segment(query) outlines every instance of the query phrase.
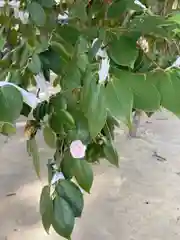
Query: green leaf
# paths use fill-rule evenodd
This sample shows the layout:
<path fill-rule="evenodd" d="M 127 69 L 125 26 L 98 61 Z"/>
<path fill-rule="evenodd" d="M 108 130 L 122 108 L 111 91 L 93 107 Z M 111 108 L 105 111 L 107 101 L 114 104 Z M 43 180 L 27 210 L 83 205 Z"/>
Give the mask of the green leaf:
<path fill-rule="evenodd" d="M 44 10 L 39 3 L 32 1 L 34 2 L 31 2 L 28 6 L 28 10 L 30 14 L 31 18 L 36 25 L 39 26 L 44 26 L 46 21 L 46 15 L 44 11 Z"/>
<path fill-rule="evenodd" d="M 9 135 L 7 136 L 12 135 L 16 133 L 16 127 L 13 125 L 9 123 L 3 123 L 1 127 L 0 132 L 4 135 Z"/>
<path fill-rule="evenodd" d="M 60 84 L 63 90 L 71 90 L 75 88 L 79 88 L 81 85 L 81 74 L 79 69 L 76 64 L 76 62 L 75 64 L 74 62 L 69 65 L 67 69 L 65 75 L 61 81 Z"/>
<path fill-rule="evenodd" d="M 105 90 L 106 98 L 106 105 L 111 114 L 116 117 L 116 118 L 125 122 L 128 123 L 131 121 L 132 110 L 133 102 L 133 96 L 132 92 L 126 85 L 123 80 L 124 79 L 118 79 L 114 77 L 109 81 Z"/>
<path fill-rule="evenodd" d="M 153 111 L 159 109 L 160 105 L 160 95 L 157 89 L 152 81 L 149 81 L 146 79 L 144 74 L 134 74 L 129 72 L 123 71 L 116 71 L 115 75 L 119 80 L 122 79 L 122 80 L 131 90 L 133 94 L 134 102 L 134 108 L 135 108 L 146 111 Z"/>
<path fill-rule="evenodd" d="M 103 144 L 103 149 L 106 159 L 112 164 L 118 167 L 119 165 L 119 161 L 118 154 L 112 143 L 109 141 L 105 141 L 104 146 Z"/>
<path fill-rule="evenodd" d="M 45 186 L 42 190 L 40 198 L 40 212 L 42 220 L 42 225 L 43 223 L 44 228 L 49 235 L 49 230 L 53 220 L 53 203 L 50 196 L 50 190 L 49 186 Z"/>
<path fill-rule="evenodd" d="M 84 206 L 84 202 L 82 193 L 77 185 L 72 182 L 68 180 L 61 180 L 58 185 L 57 184 L 56 190 L 60 197 L 61 197 L 68 202 L 73 211 L 75 217 L 80 217 Z"/>
<path fill-rule="evenodd" d="M 76 128 L 68 132 L 68 139 L 72 141 L 79 139 L 80 140 L 84 143 L 87 144 L 91 141 L 91 139 L 89 131 L 88 121 L 83 112 L 78 109 L 72 108 L 70 111 L 75 121 Z"/>
<path fill-rule="evenodd" d="M 39 0 L 36 2 L 40 3 L 41 6 L 48 8 L 52 8 L 54 4 L 55 6 L 56 2 L 53 0 Z"/>
<path fill-rule="evenodd" d="M 120 18 L 123 13 L 128 10 L 141 10 L 141 9 L 138 5 L 134 3 L 134 0 L 119 0 L 121 1 L 116 1 L 112 2 L 112 3 L 108 9 L 107 16 L 109 18 Z"/>
<path fill-rule="evenodd" d="M 74 128 L 75 126 L 75 122 L 71 114 L 67 111 L 63 109 L 58 109 L 60 110 L 56 112 L 51 115 L 49 120 L 49 124 L 52 129 L 57 133 L 62 133 L 63 131 L 63 126 L 65 126 L 70 129 Z"/>
<path fill-rule="evenodd" d="M 67 108 L 67 103 L 66 99 L 60 91 L 59 93 L 58 93 L 55 95 L 51 96 L 50 100 L 50 104 L 53 108 L 55 112 L 57 112 L 61 109 L 62 109 L 66 110 Z"/>
<path fill-rule="evenodd" d="M 26 44 L 24 44 L 21 49 L 20 60 L 19 65 L 21 69 L 27 62 L 29 55 L 29 50 Z"/>
<path fill-rule="evenodd" d="M 167 24 L 167 22 L 164 17 L 160 16 L 155 16 L 145 15 L 143 16 L 138 16 L 133 19 L 132 20 L 130 23 L 130 29 L 133 31 L 137 31 L 141 32 L 142 35 L 148 34 L 152 34 L 154 35 L 158 34 L 160 36 L 167 36 L 168 34 L 168 32 L 162 26 L 166 24 Z"/>
<path fill-rule="evenodd" d="M 75 220 L 73 212 L 70 206 L 67 201 L 66 201 L 62 198 L 58 196 L 57 195 L 54 201 L 54 217 L 53 224 L 52 224 L 54 229 L 59 235 L 69 239 L 73 230 Z"/>
<path fill-rule="evenodd" d="M 133 39 L 129 37 L 125 36 L 121 36 L 113 41 L 112 41 L 109 47 L 109 49 L 108 51 L 111 58 L 116 64 L 124 66 L 129 66 L 127 67 L 133 68 L 136 60 L 138 56 L 138 50 L 136 47 L 136 41 Z"/>
<path fill-rule="evenodd" d="M 68 43 L 72 45 L 75 45 L 81 33 L 79 31 L 74 24 L 73 26 L 68 24 L 69 25 L 65 25 L 61 26 L 63 25 L 57 27 L 57 33 Z"/>
<path fill-rule="evenodd" d="M 94 43 L 92 47 L 89 51 L 89 57 L 91 61 L 96 55 L 102 44 L 102 40 L 101 39 L 97 39 Z"/>
<path fill-rule="evenodd" d="M 54 113 L 50 115 L 49 118 L 49 125 L 55 133 L 62 134 L 63 136 L 64 132 L 63 123 L 62 124 L 61 120 L 57 114 Z"/>
<path fill-rule="evenodd" d="M 116 1 L 112 2 L 112 3 L 108 9 L 107 16 L 109 18 L 120 18 L 122 13 L 126 10 L 126 7 L 123 1 Z"/>
<path fill-rule="evenodd" d="M 74 161 L 74 160 L 71 155 L 70 152 L 65 152 L 64 157 L 62 160 L 61 164 L 61 168 L 62 172 L 66 179 L 71 179 L 73 176 L 73 167 L 75 162 Z"/>
<path fill-rule="evenodd" d="M 62 123 L 63 123 L 71 128 L 72 127 L 74 127 L 75 123 L 75 122 L 71 114 L 67 111 L 63 109 L 61 111 L 60 109 L 57 113 L 57 114 L 59 118 L 60 120 L 61 118 Z"/>
<path fill-rule="evenodd" d="M 1 36 L 0 41 L 0 51 L 2 51 L 6 42 L 6 39 Z"/>
<path fill-rule="evenodd" d="M 33 159 L 33 164 L 37 175 L 40 179 L 40 164 L 39 153 L 37 144 L 35 138 L 31 138 L 33 139 L 27 140 L 28 151 L 29 155 L 31 155 Z"/>
<path fill-rule="evenodd" d="M 20 115 L 21 110 L 23 106 L 23 101 L 21 93 L 13 86 L 7 85 L 0 87 L 0 121 L 5 122 L 12 122 L 17 119 Z"/>
<path fill-rule="evenodd" d="M 86 21 L 87 19 L 86 4 L 86 3 L 82 1 L 78 1 L 76 2 L 75 2 L 70 12 L 70 15 L 73 17 L 75 17 L 82 20 L 82 21 Z"/>
<path fill-rule="evenodd" d="M 160 93 L 161 99 L 161 105 L 165 108 L 174 113 L 179 115 L 180 113 L 180 96 L 179 92 L 180 86 L 180 76 L 179 76 L 177 71 L 173 70 L 171 70 L 166 72 L 162 71 L 158 70 L 160 71 L 155 71 L 148 74 L 147 76 L 147 80 L 149 81 L 153 81 L 156 85 Z"/>
<path fill-rule="evenodd" d="M 93 172 L 91 167 L 89 163 L 85 160 L 74 159 L 75 162 L 73 168 L 72 172 L 76 179 L 78 183 L 85 191 L 89 193 L 93 182 Z"/>
<path fill-rule="evenodd" d="M 180 24 L 180 14 L 178 11 L 177 13 L 172 15 L 172 16 L 168 18 L 169 21 L 173 21 L 177 23 L 178 24 Z"/>
<path fill-rule="evenodd" d="M 51 48 L 47 50 L 46 51 L 41 53 L 39 56 L 43 66 L 46 70 L 46 68 L 53 70 L 52 71 L 57 74 L 61 73 L 62 69 L 62 66 L 63 60 L 58 52 Z"/>
<path fill-rule="evenodd" d="M 43 130 L 43 134 L 45 143 L 51 148 L 56 148 L 56 135 L 52 130 L 50 127 L 46 126 L 45 126 Z"/>
<path fill-rule="evenodd" d="M 37 54 L 33 54 L 32 58 L 28 65 L 28 68 L 33 72 L 31 73 L 38 74 L 41 70 L 41 62 L 39 56 Z"/>
<path fill-rule="evenodd" d="M 160 107 L 160 95 L 156 87 L 150 82 L 146 80 L 144 75 L 132 74 L 131 77 L 130 83 L 132 90 L 134 94 L 134 107 L 145 111 L 151 111 L 158 110 Z"/>
<path fill-rule="evenodd" d="M 95 80 L 93 77 L 91 72 L 87 71 L 85 76 L 84 77 L 84 84 L 81 95 L 81 106 L 88 120 L 89 130 L 92 137 L 92 139 L 96 137 L 103 127 L 105 123 L 107 114 L 106 109 L 105 103 L 105 99 L 104 86 L 99 84 L 96 84 Z"/>

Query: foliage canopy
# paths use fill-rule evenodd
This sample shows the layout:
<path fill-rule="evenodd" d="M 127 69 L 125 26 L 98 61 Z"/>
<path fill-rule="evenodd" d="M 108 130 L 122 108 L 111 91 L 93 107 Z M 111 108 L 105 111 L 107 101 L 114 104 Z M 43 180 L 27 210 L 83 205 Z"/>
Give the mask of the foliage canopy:
<path fill-rule="evenodd" d="M 51 225 L 60 236 L 70 239 L 74 226 L 76 218 L 81 216 L 84 204 L 83 191 L 90 192 L 93 181 L 92 163 L 98 162 L 102 159 L 106 159 L 112 164 L 118 167 L 118 154 L 113 144 L 114 136 L 114 129 L 122 122 L 131 127 L 133 109 L 141 110 L 147 113 L 157 111 L 161 106 L 180 116 L 180 71 L 176 59 L 180 53 L 180 9 L 176 0 L 155 1 L 145 0 L 141 2 L 137 0 L 65 0 L 61 1 L 49 0 L 22 0 L 20 1 L 0 1 L 0 103 L 1 109 L 0 113 L 1 133 L 5 135 L 14 134 L 16 120 L 22 115 L 28 118 L 25 128 L 25 134 L 27 138 L 27 151 L 32 157 L 36 173 L 40 178 L 40 166 L 36 133 L 42 130 L 45 143 L 54 150 L 54 155 L 48 162 L 48 182 L 42 191 L 40 199 L 40 211 L 44 228 L 48 234 Z M 43 100 L 40 93 L 36 96 L 29 92 L 29 87 L 34 86 L 43 90 L 47 82 L 60 89 L 57 93 L 47 94 Z M 51 75 L 56 76 L 52 82 Z"/>

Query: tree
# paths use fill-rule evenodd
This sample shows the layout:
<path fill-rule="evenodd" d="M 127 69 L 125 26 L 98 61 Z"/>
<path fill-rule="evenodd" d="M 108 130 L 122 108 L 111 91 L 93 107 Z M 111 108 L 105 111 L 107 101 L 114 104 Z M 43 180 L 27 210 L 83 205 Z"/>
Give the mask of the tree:
<path fill-rule="evenodd" d="M 118 155 L 113 143 L 115 127 L 122 123 L 132 128 L 132 111 L 143 111 L 149 114 L 156 111 L 162 106 L 179 116 L 180 110 L 180 80 L 179 59 L 176 61 L 180 48 L 180 15 L 178 1 L 166 1 L 110 0 L 68 0 L 64 1 L 46 0 L 22 0 L 18 1 L 0 1 L 0 20 L 1 28 L 0 49 L 1 53 L 0 70 L 1 81 L 0 86 L 0 122 L 2 134 L 9 135 L 15 133 L 15 124 L 20 115 L 27 116 L 27 123 L 25 127 L 25 134 L 27 138 L 27 151 L 32 157 L 36 173 L 40 177 L 38 146 L 36 142 L 36 131 L 42 131 L 45 143 L 54 150 L 54 154 L 48 162 L 48 182 L 42 191 L 40 199 L 40 211 L 44 228 L 48 234 L 51 225 L 60 236 L 70 239 L 74 227 L 75 219 L 81 216 L 84 204 L 83 195 L 84 190 L 89 193 L 93 182 L 93 175 L 92 164 L 106 158 L 111 163 L 118 167 Z M 47 81 L 55 87 L 60 86 L 60 90 L 42 100 L 39 93 Z M 38 87 L 37 96 L 27 91 L 31 85 Z M 55 79 L 51 82 L 52 73 Z"/>

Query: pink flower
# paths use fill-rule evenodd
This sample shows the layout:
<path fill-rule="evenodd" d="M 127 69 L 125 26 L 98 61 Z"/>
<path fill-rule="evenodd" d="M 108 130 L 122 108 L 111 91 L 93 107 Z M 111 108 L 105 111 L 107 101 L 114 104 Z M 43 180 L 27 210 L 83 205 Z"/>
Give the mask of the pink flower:
<path fill-rule="evenodd" d="M 82 140 L 76 140 L 72 142 L 70 146 L 70 152 L 73 158 L 84 158 L 86 149 L 86 146 L 80 141 Z"/>

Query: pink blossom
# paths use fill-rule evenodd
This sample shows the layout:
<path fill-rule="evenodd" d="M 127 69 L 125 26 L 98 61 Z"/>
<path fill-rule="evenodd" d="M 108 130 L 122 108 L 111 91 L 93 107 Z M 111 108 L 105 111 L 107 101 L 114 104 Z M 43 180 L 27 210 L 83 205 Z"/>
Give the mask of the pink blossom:
<path fill-rule="evenodd" d="M 82 140 L 76 140 L 72 142 L 70 146 L 70 152 L 73 158 L 84 158 L 86 149 L 86 146 L 80 141 Z"/>

